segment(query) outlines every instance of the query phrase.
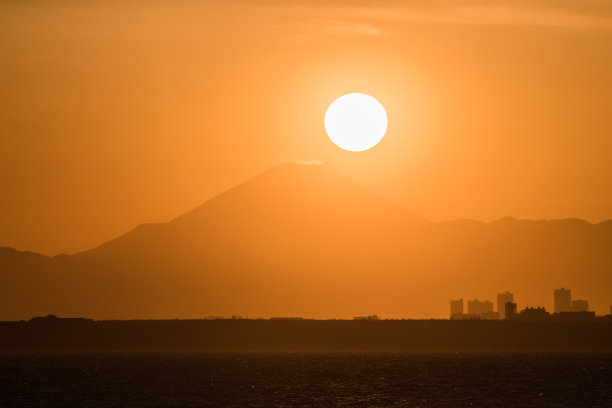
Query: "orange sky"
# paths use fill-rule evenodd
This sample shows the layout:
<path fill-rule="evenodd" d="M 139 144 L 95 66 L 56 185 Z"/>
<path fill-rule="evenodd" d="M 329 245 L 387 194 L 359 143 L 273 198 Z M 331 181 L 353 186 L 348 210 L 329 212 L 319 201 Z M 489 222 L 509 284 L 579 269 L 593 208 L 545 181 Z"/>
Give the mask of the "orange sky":
<path fill-rule="evenodd" d="M 596 223 L 612 216 L 612 6 L 608 1 L 582 0 L 526 2 L 512 1 L 391 1 L 361 2 L 327 1 L 217 1 L 213 2 L 55 1 L 0 2 L 0 244 L 50 254 L 85 250 L 146 222 L 166 221 L 279 162 L 320 160 L 329 163 L 385 197 L 434 222 L 464 217 L 490 221 L 507 215 L 523 218 L 583 218 Z M 322 121 L 326 108 L 338 95 L 358 91 L 375 97 L 387 108 L 389 131 L 380 144 L 366 153 L 344 152 L 327 139 Z"/>

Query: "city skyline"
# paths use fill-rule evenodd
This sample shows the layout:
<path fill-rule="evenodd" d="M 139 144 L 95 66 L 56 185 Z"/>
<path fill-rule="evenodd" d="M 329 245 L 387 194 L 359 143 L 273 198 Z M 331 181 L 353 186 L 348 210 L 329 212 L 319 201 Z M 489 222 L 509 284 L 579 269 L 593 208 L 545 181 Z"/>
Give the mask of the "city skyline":
<path fill-rule="evenodd" d="M 540 305 L 525 305 L 525 308 L 519 312 L 518 304 L 514 300 L 514 294 L 508 291 L 497 294 L 497 309 L 493 312 L 493 303 L 487 300 L 481 301 L 475 298 L 468 301 L 467 313 L 464 313 L 463 302 L 463 298 L 452 300 L 450 302 L 450 320 L 469 320 L 473 319 L 494 320 L 514 319 L 535 320 L 541 320 L 551 318 L 549 317 L 565 320 L 589 320 L 597 317 L 594 311 L 589 310 L 588 301 L 583 299 L 571 299 L 571 289 L 560 288 L 553 291 L 554 303 L 554 313 L 546 311 L 546 308 Z M 610 305 L 610 314 L 598 315 L 601 317 L 612 317 L 612 305 Z"/>

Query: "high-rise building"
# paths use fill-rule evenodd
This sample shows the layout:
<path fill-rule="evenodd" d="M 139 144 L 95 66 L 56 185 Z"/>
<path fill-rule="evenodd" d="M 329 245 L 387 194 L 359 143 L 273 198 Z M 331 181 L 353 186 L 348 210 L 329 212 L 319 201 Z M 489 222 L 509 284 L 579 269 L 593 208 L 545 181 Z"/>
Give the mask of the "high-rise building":
<path fill-rule="evenodd" d="M 562 288 L 560 289 L 554 289 L 554 313 L 558 313 L 562 311 L 570 311 L 571 307 L 571 290 Z"/>
<path fill-rule="evenodd" d="M 456 300 L 451 300 L 450 303 L 450 314 L 451 318 L 455 315 L 459 315 L 463 314 L 463 298 Z"/>
<path fill-rule="evenodd" d="M 499 318 L 504 320 L 505 316 L 505 307 L 506 303 L 511 302 L 515 301 L 514 300 L 513 294 L 508 291 L 504 292 L 506 293 L 499 293 L 497 296 L 497 311 L 499 314 Z"/>
<path fill-rule="evenodd" d="M 584 300 L 573 300 L 571 303 L 570 311 L 575 312 L 584 312 L 588 311 L 588 301 Z"/>
<path fill-rule="evenodd" d="M 505 319 L 513 319 L 513 318 L 517 313 L 517 304 L 513 302 L 507 302 L 504 306 L 504 313 Z"/>
<path fill-rule="evenodd" d="M 487 300 L 481 302 L 475 298 L 474 300 L 468 300 L 468 314 L 478 314 L 482 315 L 484 313 L 493 312 L 493 303 Z"/>

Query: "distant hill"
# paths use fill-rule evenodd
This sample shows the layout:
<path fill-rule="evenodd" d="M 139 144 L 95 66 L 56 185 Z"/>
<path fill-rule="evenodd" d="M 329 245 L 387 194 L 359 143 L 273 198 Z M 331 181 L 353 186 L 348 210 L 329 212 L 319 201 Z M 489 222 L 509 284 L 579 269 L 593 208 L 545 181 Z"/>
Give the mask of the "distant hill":
<path fill-rule="evenodd" d="M 0 319 L 18 319 L 47 314 L 101 318 L 183 318 L 225 314 L 260 316 L 285 315 L 323 318 L 375 314 L 392 317 L 447 317 L 449 298 L 476 296 L 493 300 L 497 292 L 511 290 L 520 304 L 552 306 L 552 289 L 562 286 L 572 288 L 574 297 L 588 299 L 597 312 L 606 313 L 612 300 L 612 221 L 594 224 L 579 220 L 530 221 L 505 218 L 491 223 L 463 220 L 434 224 L 383 199 L 328 165 L 287 164 L 278 166 L 210 200 L 199 207 L 167 223 L 145 224 L 96 248 L 70 256 L 49 257 L 0 247 Z"/>

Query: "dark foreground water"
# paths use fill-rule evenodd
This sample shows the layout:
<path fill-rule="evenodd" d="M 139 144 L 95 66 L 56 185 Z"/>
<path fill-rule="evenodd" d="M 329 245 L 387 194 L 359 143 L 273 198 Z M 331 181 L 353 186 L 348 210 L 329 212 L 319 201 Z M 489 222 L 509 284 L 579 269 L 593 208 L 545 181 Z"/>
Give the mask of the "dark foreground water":
<path fill-rule="evenodd" d="M 332 406 L 353 407 L 465 407 L 470 406 L 505 407 L 612 407 L 612 354 L 312 354 L 302 353 L 290 354 L 95 354 L 0 354 L 0 407 L 40 406 L 45 407 L 322 407 Z"/>

